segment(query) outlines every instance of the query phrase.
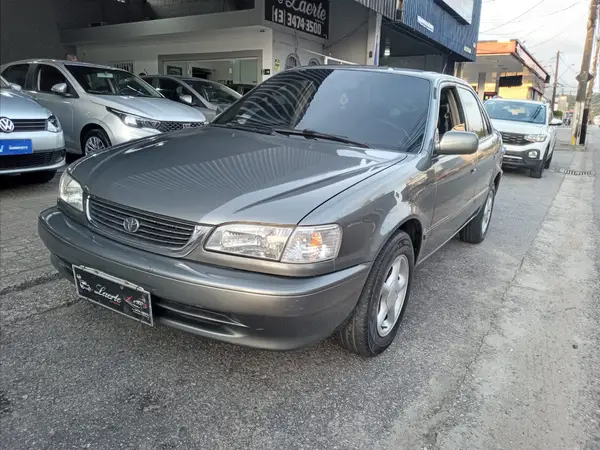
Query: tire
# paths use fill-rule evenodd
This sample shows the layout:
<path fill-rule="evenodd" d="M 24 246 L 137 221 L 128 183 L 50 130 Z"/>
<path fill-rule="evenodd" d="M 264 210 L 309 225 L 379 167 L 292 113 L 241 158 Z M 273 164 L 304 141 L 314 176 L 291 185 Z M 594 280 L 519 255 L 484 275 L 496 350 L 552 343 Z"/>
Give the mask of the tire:
<path fill-rule="evenodd" d="M 549 169 L 552 161 L 553 156 L 553 152 L 550 156 L 550 158 L 545 162 L 544 167 L 545 169 Z"/>
<path fill-rule="evenodd" d="M 542 175 L 545 167 L 545 163 L 543 162 L 541 162 L 537 168 L 533 169 L 530 170 L 530 177 L 538 179 L 542 178 Z"/>
<path fill-rule="evenodd" d="M 487 234 L 493 213 L 493 209 L 495 202 L 496 189 L 494 184 L 492 184 L 485 202 L 476 216 L 459 232 L 459 236 L 462 241 L 473 244 L 480 244 L 485 238 Z M 489 207 L 489 216 L 487 212 L 488 202 L 490 202 Z"/>
<path fill-rule="evenodd" d="M 414 251 L 411 239 L 405 232 L 398 232 L 390 240 L 382 250 L 374 262 L 356 307 L 348 320 L 338 333 L 338 338 L 341 345 L 349 351 L 365 357 L 373 357 L 387 349 L 394 340 L 408 304 L 414 269 Z M 399 272 L 406 275 L 398 278 L 398 285 L 394 287 L 390 293 L 391 298 L 396 289 L 400 289 L 397 296 L 389 302 L 381 302 L 384 285 L 391 286 L 389 281 L 395 279 L 393 269 L 394 264 L 399 261 L 400 267 Z M 382 304 L 394 303 L 395 324 L 389 313 L 389 309 L 382 310 Z M 388 318 L 387 326 L 383 326 L 386 321 L 378 321 L 378 313 L 383 319 Z M 387 310 L 389 315 L 381 314 Z"/>
<path fill-rule="evenodd" d="M 46 183 L 52 180 L 55 176 L 57 171 L 55 170 L 48 170 L 44 171 L 40 171 L 25 174 L 24 176 L 27 181 L 31 183 Z"/>
<path fill-rule="evenodd" d="M 87 132 L 82 141 L 82 152 L 83 156 L 84 156 L 101 151 L 111 146 L 111 143 L 109 138 L 105 131 L 99 128 L 95 128 Z"/>

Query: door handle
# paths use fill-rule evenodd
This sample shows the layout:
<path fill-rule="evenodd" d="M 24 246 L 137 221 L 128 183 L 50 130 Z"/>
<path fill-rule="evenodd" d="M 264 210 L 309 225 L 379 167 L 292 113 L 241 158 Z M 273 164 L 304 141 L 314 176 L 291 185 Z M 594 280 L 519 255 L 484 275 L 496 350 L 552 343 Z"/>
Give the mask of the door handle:
<path fill-rule="evenodd" d="M 471 173 L 475 173 L 477 170 L 476 166 L 475 168 L 474 166 L 471 170 Z"/>

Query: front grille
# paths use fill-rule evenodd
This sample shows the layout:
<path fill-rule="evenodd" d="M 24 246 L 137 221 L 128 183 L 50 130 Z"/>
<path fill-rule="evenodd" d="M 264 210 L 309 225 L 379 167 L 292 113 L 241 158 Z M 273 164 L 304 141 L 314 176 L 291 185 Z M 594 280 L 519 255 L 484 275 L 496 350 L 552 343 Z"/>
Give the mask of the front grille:
<path fill-rule="evenodd" d="M 180 130 L 188 128 L 197 128 L 205 124 L 201 122 L 161 122 L 157 129 L 161 132 L 171 132 Z"/>
<path fill-rule="evenodd" d="M 17 155 L 6 155 L 0 156 L 0 170 L 18 169 L 27 168 L 40 167 L 48 165 L 52 162 L 54 152 L 38 152 L 36 153 Z"/>
<path fill-rule="evenodd" d="M 127 239 L 154 246 L 175 250 L 185 247 L 192 237 L 195 230 L 195 224 L 147 212 L 141 211 L 93 197 L 88 200 L 88 212 L 90 221 L 100 228 Z M 135 232 L 127 232 L 123 224 L 126 218 L 136 218 L 139 223 L 139 229 Z"/>
<path fill-rule="evenodd" d="M 14 125 L 14 129 L 13 132 L 23 132 L 42 131 L 46 130 L 46 119 L 11 119 Z"/>
<path fill-rule="evenodd" d="M 511 133 L 501 133 L 502 135 L 503 142 L 504 144 L 521 146 L 526 145 L 530 143 L 524 139 L 525 135 L 521 134 Z"/>

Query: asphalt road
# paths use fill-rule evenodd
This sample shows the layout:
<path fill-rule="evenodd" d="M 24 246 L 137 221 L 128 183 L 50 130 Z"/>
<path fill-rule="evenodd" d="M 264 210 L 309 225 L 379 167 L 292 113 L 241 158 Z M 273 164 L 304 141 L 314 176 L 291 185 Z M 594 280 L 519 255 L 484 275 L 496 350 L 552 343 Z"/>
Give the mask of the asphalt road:
<path fill-rule="evenodd" d="M 0 195 L 0 325 L 0 448 L 11 449 L 423 449 L 600 448 L 599 276 L 600 270 L 600 184 L 590 175 L 565 175 L 560 169 L 600 170 L 600 132 L 594 129 L 587 152 L 557 149 L 552 168 L 540 181 L 518 172 L 506 172 L 501 184 L 488 238 L 477 247 L 454 240 L 419 268 L 403 324 L 394 345 L 380 357 L 367 360 L 345 353 L 332 339 L 300 352 L 272 353 L 217 343 L 164 328 L 151 329 L 75 298 L 72 285 L 57 278 L 36 232 L 36 215 L 54 202 L 58 178 L 43 186 L 27 186 L 4 180 Z M 567 139 L 567 130 L 560 131 L 562 139 Z"/>

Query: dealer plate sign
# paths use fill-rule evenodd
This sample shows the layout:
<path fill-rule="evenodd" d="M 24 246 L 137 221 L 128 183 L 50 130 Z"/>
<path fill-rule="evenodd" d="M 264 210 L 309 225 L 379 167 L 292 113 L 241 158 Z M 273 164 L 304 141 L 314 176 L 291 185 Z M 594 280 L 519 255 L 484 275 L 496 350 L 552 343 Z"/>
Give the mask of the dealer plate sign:
<path fill-rule="evenodd" d="M 0 139 L 0 157 L 2 156 L 15 155 L 30 154 L 33 152 L 31 140 L 10 140 Z"/>
<path fill-rule="evenodd" d="M 328 38 L 329 20 L 329 0 L 265 0 L 265 20 L 293 29 L 326 39 Z"/>

